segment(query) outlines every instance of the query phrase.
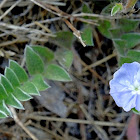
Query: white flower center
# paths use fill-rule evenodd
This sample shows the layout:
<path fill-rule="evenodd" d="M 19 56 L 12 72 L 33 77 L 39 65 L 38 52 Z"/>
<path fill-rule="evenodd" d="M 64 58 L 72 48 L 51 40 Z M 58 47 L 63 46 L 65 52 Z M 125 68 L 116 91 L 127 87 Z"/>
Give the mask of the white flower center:
<path fill-rule="evenodd" d="M 132 90 L 132 94 L 139 94 L 140 96 L 140 83 L 136 80 L 133 85 L 129 85 L 129 89 Z"/>

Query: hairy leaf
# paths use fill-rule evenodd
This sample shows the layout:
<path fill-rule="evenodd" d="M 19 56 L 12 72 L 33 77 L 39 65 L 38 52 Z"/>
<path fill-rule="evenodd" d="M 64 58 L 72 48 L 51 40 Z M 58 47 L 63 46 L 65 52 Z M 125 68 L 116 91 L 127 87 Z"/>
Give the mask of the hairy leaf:
<path fill-rule="evenodd" d="M 8 107 L 6 106 L 4 100 L 3 100 L 1 101 L 0 102 L 0 110 L 6 114 L 12 117 L 12 114 Z"/>
<path fill-rule="evenodd" d="M 125 40 L 126 40 L 127 43 L 126 47 L 128 48 L 132 48 L 139 44 L 140 44 L 140 33 L 129 33 L 122 35 L 122 39 Z"/>
<path fill-rule="evenodd" d="M 8 95 L 5 89 L 1 83 L 0 86 L 0 100 L 6 99 L 8 96 Z"/>
<path fill-rule="evenodd" d="M 8 94 L 13 92 L 14 90 L 13 86 L 11 84 L 7 78 L 5 76 L 1 75 L 1 82 L 5 89 L 7 93 Z"/>
<path fill-rule="evenodd" d="M 126 45 L 126 41 L 121 39 L 113 39 L 114 45 L 118 51 L 120 55 L 125 55 L 125 54 L 126 50 L 125 52 L 126 48 L 125 49 Z"/>
<path fill-rule="evenodd" d="M 81 33 L 82 39 L 87 46 L 93 46 L 94 44 L 93 43 L 93 39 L 92 28 L 89 26 L 85 27 L 82 31 L 82 35 Z"/>
<path fill-rule="evenodd" d="M 13 95 L 19 100 L 22 101 L 26 101 L 32 99 L 32 97 L 21 89 L 20 88 L 16 88 L 14 92 L 13 91 Z"/>
<path fill-rule="evenodd" d="M 6 78 L 8 79 L 14 88 L 21 86 L 20 85 L 20 83 L 16 75 L 12 69 L 8 68 L 6 68 L 5 73 Z"/>
<path fill-rule="evenodd" d="M 134 61 L 140 62 L 140 50 L 129 50 L 127 54 L 128 58 L 129 57 Z"/>
<path fill-rule="evenodd" d="M 29 82 L 24 83 L 24 84 L 22 87 L 21 86 L 22 90 L 31 95 L 39 95 L 40 97 L 40 94 L 38 90 L 33 83 L 28 81 Z"/>
<path fill-rule="evenodd" d="M 41 74 L 37 74 L 39 75 L 35 75 L 32 79 L 31 82 L 32 80 L 32 82 L 40 92 L 41 91 L 48 89 L 50 87 L 44 80 Z"/>
<path fill-rule="evenodd" d="M 123 9 L 123 7 L 122 3 L 116 3 L 114 7 L 112 8 L 111 12 L 111 16 L 113 16 L 117 13 Z"/>
<path fill-rule="evenodd" d="M 14 95 L 10 94 L 9 93 L 9 97 L 5 100 L 5 103 L 15 108 L 20 109 L 24 109 L 23 105 L 22 105 Z"/>
<path fill-rule="evenodd" d="M 42 61 L 46 62 L 50 61 L 54 59 L 54 54 L 51 50 L 46 47 L 34 45 L 31 46 L 34 51 L 38 54 L 39 54 L 39 56 L 44 60 Z"/>
<path fill-rule="evenodd" d="M 40 73 L 43 73 L 44 69 L 44 64 L 42 60 L 38 54 L 29 46 L 26 46 L 25 52 L 26 62 L 27 68 L 30 74 L 32 75 Z"/>
<path fill-rule="evenodd" d="M 68 73 L 61 67 L 55 64 L 51 64 L 49 65 L 48 65 L 45 73 L 45 77 L 51 80 L 62 81 L 71 81 L 71 79 Z"/>
<path fill-rule="evenodd" d="M 72 51 L 66 50 L 61 50 L 57 52 L 57 59 L 62 66 L 68 70 L 69 70 L 70 66 L 72 65 L 73 59 L 73 55 Z"/>
<path fill-rule="evenodd" d="M 112 28 L 111 21 L 107 20 L 103 20 L 105 21 L 100 21 L 100 26 L 99 24 L 98 28 L 102 35 L 103 34 L 105 37 L 110 38 L 111 38 L 111 33 L 109 31 L 110 28 Z"/>
<path fill-rule="evenodd" d="M 28 76 L 24 69 L 17 63 L 15 61 L 11 60 L 10 61 L 9 67 L 10 67 L 15 73 L 21 83 L 26 82 L 28 80 Z"/>
<path fill-rule="evenodd" d="M 6 113 L 0 110 L 0 118 L 4 118 L 8 117 Z"/>
<path fill-rule="evenodd" d="M 139 20 L 131 19 L 123 18 L 125 19 L 119 19 L 119 22 L 118 20 L 119 24 L 118 22 L 119 25 L 121 29 L 125 32 L 128 32 L 133 31 L 137 28 L 139 24 Z"/>
<path fill-rule="evenodd" d="M 56 35 L 56 37 L 50 38 L 50 42 L 55 43 L 53 44 L 57 45 L 61 47 L 70 48 L 72 46 L 74 35 L 73 36 L 72 32 L 62 31 L 63 32 L 58 32 L 54 35 Z"/>

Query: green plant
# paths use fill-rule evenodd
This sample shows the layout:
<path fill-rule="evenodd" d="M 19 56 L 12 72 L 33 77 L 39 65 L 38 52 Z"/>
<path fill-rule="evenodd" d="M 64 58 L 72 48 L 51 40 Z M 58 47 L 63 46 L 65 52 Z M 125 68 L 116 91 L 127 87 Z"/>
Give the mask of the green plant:
<path fill-rule="evenodd" d="M 101 33 L 105 36 L 110 39 L 112 39 L 114 45 L 117 51 L 118 56 L 118 60 L 119 66 L 122 66 L 122 64 L 124 69 L 125 64 L 124 66 L 123 64 L 125 63 L 140 62 L 140 52 L 137 48 L 137 44 L 138 46 L 140 43 L 140 33 L 136 30 L 139 24 L 139 20 L 133 19 L 123 18 L 118 19 L 101 21 L 101 23 L 99 27 L 98 28 Z M 112 16 L 116 14 L 118 12 L 122 10 L 121 4 L 116 4 L 112 9 L 111 14 Z M 133 7 L 136 2 L 136 0 L 132 0 L 134 1 L 128 1 L 127 5 L 128 4 L 131 4 L 130 7 Z M 133 108 L 132 111 L 137 114 L 140 114 L 140 112 Z M 120 88 L 116 86 L 117 84 L 115 85 L 115 89 L 119 89 Z M 122 98 L 119 100 L 117 100 L 117 102 L 119 101 L 120 103 L 121 99 L 123 98 L 119 97 L 120 98 Z M 121 78 L 116 79 L 119 80 L 121 81 Z M 118 96 L 118 93 L 117 92 L 113 92 L 116 93 Z M 128 84 L 124 82 L 124 84 L 125 84 L 127 85 Z M 122 93 L 122 91 L 120 95 L 124 94 Z M 134 74 L 132 70 L 130 69 L 132 72 Z M 124 79 L 122 78 L 124 81 L 125 79 L 124 77 Z M 123 77 L 123 75 L 120 76 Z M 117 83 L 119 81 L 115 82 Z M 128 97 L 130 97 L 129 94 Z M 119 73 L 118 71 L 117 74 Z M 134 81 L 136 80 L 135 78 Z M 136 90 L 137 92 L 137 89 Z"/>
<path fill-rule="evenodd" d="M 12 116 L 12 114 L 7 105 L 19 109 L 24 109 L 23 105 L 19 102 L 22 101 L 26 101 L 31 99 L 33 94 L 34 95 L 40 95 L 39 91 L 42 91 L 47 89 L 51 87 L 46 83 L 45 78 L 50 80 L 65 81 L 71 81 L 71 79 L 69 75 L 65 69 L 60 66 L 56 64 L 55 59 L 54 53 L 49 49 L 45 47 L 39 46 L 31 46 L 27 45 L 25 49 L 25 57 L 27 69 L 29 73 L 29 76 L 27 73 L 18 63 L 12 60 L 9 61 L 9 65 L 10 66 L 5 69 L 4 75 L 1 75 L 0 84 L 0 118 L 4 118 L 8 116 Z M 57 61 L 61 62 L 66 69 L 69 69 L 72 63 L 72 59 L 73 57 L 71 51 L 68 51 L 68 50 L 63 52 L 63 60 L 60 59 Z"/>

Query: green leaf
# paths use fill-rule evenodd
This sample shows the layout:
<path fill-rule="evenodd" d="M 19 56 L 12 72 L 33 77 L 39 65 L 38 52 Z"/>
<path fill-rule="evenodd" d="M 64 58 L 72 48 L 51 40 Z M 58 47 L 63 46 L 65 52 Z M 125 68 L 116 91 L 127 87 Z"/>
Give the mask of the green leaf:
<path fill-rule="evenodd" d="M 24 69 L 16 62 L 12 60 L 10 60 L 10 62 L 9 66 L 15 73 L 21 83 L 26 82 L 28 80 L 28 76 Z"/>
<path fill-rule="evenodd" d="M 1 75 L 1 82 L 5 89 L 8 95 L 10 94 L 8 93 L 12 93 L 14 91 L 13 87 L 9 81 L 5 76 Z"/>
<path fill-rule="evenodd" d="M 92 28 L 89 26 L 88 26 L 82 30 L 82 35 L 81 33 L 82 39 L 87 46 L 93 46 L 94 44 L 93 43 L 93 39 Z"/>
<path fill-rule="evenodd" d="M 29 82 L 24 83 L 24 84 L 21 88 L 22 90 L 31 95 L 39 95 L 40 97 L 40 94 L 38 90 L 33 83 L 28 81 Z"/>
<path fill-rule="evenodd" d="M 0 101 L 0 110 L 11 117 L 13 116 L 11 112 L 7 106 L 5 104 L 4 100 L 2 101 Z"/>
<path fill-rule="evenodd" d="M 83 3 L 82 10 L 83 13 L 92 13 L 92 12 L 88 4 L 87 3 Z"/>
<path fill-rule="evenodd" d="M 113 40 L 114 39 L 119 39 L 122 34 L 122 31 L 120 27 L 116 27 L 114 28 L 110 28 L 109 30 L 111 34 Z"/>
<path fill-rule="evenodd" d="M 33 50 L 31 47 L 27 46 L 26 47 L 25 52 L 26 62 L 27 68 L 30 74 L 32 75 L 40 73 L 43 73 L 44 69 L 44 64 L 42 60 L 38 54 L 34 51 Z"/>
<path fill-rule="evenodd" d="M 111 33 L 109 31 L 110 28 L 112 28 L 111 21 L 107 20 L 103 20 L 103 22 L 101 19 L 100 24 L 98 27 L 98 31 L 99 29 L 100 33 L 106 37 L 111 39 Z"/>
<path fill-rule="evenodd" d="M 112 0 L 112 2 L 102 9 L 101 13 L 99 14 L 109 16 L 111 12 L 112 9 L 116 3 L 117 2 L 113 2 Z"/>
<path fill-rule="evenodd" d="M 113 16 L 117 13 L 123 9 L 123 7 L 122 3 L 116 3 L 114 7 L 112 8 L 111 12 L 111 16 Z"/>
<path fill-rule="evenodd" d="M 120 57 L 119 64 L 119 66 L 121 66 L 125 63 L 132 63 L 134 61 L 130 58 L 126 57 Z"/>
<path fill-rule="evenodd" d="M 50 61 L 54 59 L 54 54 L 51 50 L 46 47 L 35 45 L 33 45 L 31 46 L 34 51 L 41 57 L 44 62 Z"/>
<path fill-rule="evenodd" d="M 8 68 L 6 68 L 5 73 L 6 78 L 7 78 L 15 89 L 17 87 L 20 86 L 20 83 L 16 75 L 12 69 Z"/>
<path fill-rule="evenodd" d="M 16 88 L 14 92 L 13 91 L 13 95 L 19 100 L 22 101 L 26 101 L 32 99 L 32 97 L 21 89 L 20 88 Z"/>
<path fill-rule="evenodd" d="M 0 110 L 0 118 L 4 118 L 8 117 L 6 113 Z"/>
<path fill-rule="evenodd" d="M 48 65 L 48 66 L 45 73 L 45 77 L 51 80 L 62 81 L 71 81 L 71 79 L 69 75 L 63 68 L 59 66 L 54 64 L 52 64 Z"/>
<path fill-rule="evenodd" d="M 139 111 L 134 108 L 131 109 L 135 114 L 140 115 L 140 111 Z"/>
<path fill-rule="evenodd" d="M 35 85 L 38 90 L 41 91 L 48 89 L 50 87 L 44 80 L 41 74 L 37 74 L 39 75 L 35 75 L 32 79 L 31 82 Z"/>
<path fill-rule="evenodd" d="M 60 46 L 61 47 L 70 48 L 72 46 L 74 35 L 73 36 L 72 32 L 64 31 L 60 32 L 57 32 L 56 35 L 55 33 L 56 37 L 50 38 L 49 41 L 56 45 Z"/>
<path fill-rule="evenodd" d="M 126 32 L 134 31 L 138 26 L 139 24 L 139 20 L 134 19 L 130 19 L 124 18 L 123 19 L 119 19 L 118 23 L 119 22 L 118 24 L 123 31 Z"/>
<path fill-rule="evenodd" d="M 8 95 L 5 89 L 1 83 L 0 86 L 0 100 L 6 99 L 8 96 Z"/>
<path fill-rule="evenodd" d="M 71 67 L 73 60 L 73 55 L 72 51 L 68 50 L 62 50 L 62 48 L 59 52 L 58 50 L 56 54 L 57 54 L 57 59 L 62 66 L 68 70 L 69 70 L 70 66 Z"/>
<path fill-rule="evenodd" d="M 129 50 L 127 54 L 127 56 L 131 58 L 131 59 L 135 61 L 140 62 L 140 50 Z"/>
<path fill-rule="evenodd" d="M 126 49 L 126 41 L 121 39 L 113 39 L 114 45 L 115 47 L 118 51 L 120 55 L 125 55 Z"/>
<path fill-rule="evenodd" d="M 5 103 L 15 108 L 20 109 L 24 109 L 23 105 L 19 102 L 21 101 L 18 101 L 14 95 L 10 94 L 9 95 L 9 96 L 6 100 L 5 98 Z"/>
<path fill-rule="evenodd" d="M 140 44 L 140 33 L 129 33 L 122 35 L 122 37 L 121 38 L 127 42 L 126 48 L 127 47 L 128 48 L 132 48 L 139 44 Z"/>

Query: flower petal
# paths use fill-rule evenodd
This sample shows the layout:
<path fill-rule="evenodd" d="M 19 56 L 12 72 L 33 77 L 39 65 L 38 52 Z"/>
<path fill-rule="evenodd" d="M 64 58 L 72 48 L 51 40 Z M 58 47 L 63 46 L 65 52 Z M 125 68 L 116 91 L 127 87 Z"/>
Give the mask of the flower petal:
<path fill-rule="evenodd" d="M 137 95 L 136 104 L 136 105 L 135 109 L 139 111 L 140 111 L 140 95 Z"/>
<path fill-rule="evenodd" d="M 115 101 L 117 105 L 117 106 L 122 107 L 125 111 L 129 111 L 133 108 L 135 107 L 136 101 L 136 96 L 138 95 L 134 95 L 130 92 L 132 91 L 128 91 L 126 92 L 122 92 L 111 94 L 111 95 Z"/>

